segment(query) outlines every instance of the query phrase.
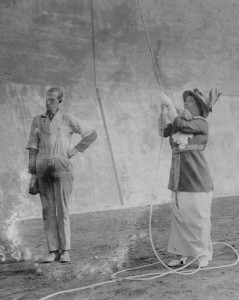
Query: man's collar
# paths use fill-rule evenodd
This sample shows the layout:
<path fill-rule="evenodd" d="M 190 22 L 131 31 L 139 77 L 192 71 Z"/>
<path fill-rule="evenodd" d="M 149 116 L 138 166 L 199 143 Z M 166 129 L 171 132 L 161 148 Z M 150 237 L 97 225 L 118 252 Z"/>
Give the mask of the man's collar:
<path fill-rule="evenodd" d="M 46 111 L 46 115 L 48 116 L 51 121 L 55 115 L 56 115 L 59 110 L 59 108 L 58 108 L 55 114 L 51 113 L 50 111 Z"/>

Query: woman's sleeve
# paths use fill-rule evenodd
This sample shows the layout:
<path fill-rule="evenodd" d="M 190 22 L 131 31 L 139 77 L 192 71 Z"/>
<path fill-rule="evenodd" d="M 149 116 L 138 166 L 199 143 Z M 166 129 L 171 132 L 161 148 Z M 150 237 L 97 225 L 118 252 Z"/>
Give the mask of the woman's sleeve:
<path fill-rule="evenodd" d="M 208 123 L 203 119 L 202 118 L 198 119 L 193 119 L 189 121 L 186 121 L 180 118 L 181 117 L 176 117 L 176 118 L 173 123 L 173 127 L 178 131 L 182 133 L 189 134 L 208 134 Z"/>
<path fill-rule="evenodd" d="M 166 124 L 160 122 L 160 118 L 158 121 L 158 130 L 159 136 L 164 137 L 168 137 L 170 136 L 173 129 L 173 127 L 172 123 L 168 124 L 164 123 Z"/>
<path fill-rule="evenodd" d="M 172 123 L 168 124 L 166 123 L 165 116 L 161 113 L 159 118 L 158 121 L 158 130 L 159 136 L 164 137 L 168 137 L 170 136 L 173 129 L 173 127 Z"/>

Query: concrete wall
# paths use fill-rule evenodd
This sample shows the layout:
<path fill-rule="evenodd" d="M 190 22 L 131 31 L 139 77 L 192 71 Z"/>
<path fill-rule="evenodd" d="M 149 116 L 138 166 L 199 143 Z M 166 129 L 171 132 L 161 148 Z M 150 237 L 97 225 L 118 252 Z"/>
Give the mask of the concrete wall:
<path fill-rule="evenodd" d="M 27 195 L 27 153 L 25 149 L 33 116 L 44 111 L 45 90 L 50 86 L 57 85 L 63 87 L 65 94 L 62 109 L 72 113 L 97 129 L 98 139 L 85 153 L 73 158 L 75 174 L 75 183 L 71 203 L 71 212 L 112 208 L 121 206 L 100 109 L 95 95 L 93 77 L 92 38 L 90 0 L 34 0 L 30 1 L 0 0 L 0 34 L 1 38 L 0 51 L 0 113 L 2 129 L 0 133 L 1 146 L 0 169 L 1 202 L 3 216 L 13 216 L 13 212 L 22 217 L 39 216 L 41 212 L 40 199 Z M 216 86 L 224 94 L 215 106 L 209 119 L 211 136 L 206 153 L 215 183 L 215 196 L 219 196 L 239 193 L 238 149 L 239 109 L 238 87 L 239 77 L 239 57 L 238 52 L 239 40 L 237 36 L 239 3 L 235 0 L 194 1 L 190 0 L 172 1 L 140 1 L 160 74 L 164 91 L 170 95 L 178 106 L 182 105 L 181 93 L 187 88 L 199 87 L 207 92 L 211 86 Z M 157 180 L 155 181 L 160 146 L 160 140 L 157 133 L 157 120 L 159 113 L 159 104 L 157 98 L 158 88 L 150 54 L 136 1 L 116 0 L 96 0 L 94 6 L 97 80 L 107 122 L 121 188 L 125 205 L 137 205 L 150 203 L 155 182 L 155 200 L 161 202 L 166 202 L 169 198 L 167 187 L 171 153 L 166 141 L 163 147 Z"/>

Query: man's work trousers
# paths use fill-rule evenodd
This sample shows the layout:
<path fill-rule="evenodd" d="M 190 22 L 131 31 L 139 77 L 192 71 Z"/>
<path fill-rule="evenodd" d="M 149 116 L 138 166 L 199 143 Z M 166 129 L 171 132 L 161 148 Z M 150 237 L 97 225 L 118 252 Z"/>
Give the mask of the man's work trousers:
<path fill-rule="evenodd" d="M 51 159 L 42 159 L 37 162 L 37 172 L 39 183 L 40 197 L 42 203 L 44 226 L 49 251 L 54 251 L 59 249 L 64 250 L 70 250 L 70 237 L 71 233 L 70 224 L 70 218 L 68 210 L 69 200 L 72 190 L 73 178 L 72 169 L 72 165 L 70 161 L 62 156 L 58 156 Z"/>

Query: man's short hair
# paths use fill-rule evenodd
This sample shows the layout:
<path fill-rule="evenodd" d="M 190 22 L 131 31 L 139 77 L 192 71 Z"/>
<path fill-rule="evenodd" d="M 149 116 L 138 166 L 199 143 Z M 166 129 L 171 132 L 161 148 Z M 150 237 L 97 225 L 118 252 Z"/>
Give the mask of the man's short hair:
<path fill-rule="evenodd" d="M 51 87 L 53 88 L 49 88 L 47 91 L 47 93 L 51 94 L 52 93 L 57 92 L 58 94 L 57 99 L 60 101 L 58 102 L 62 102 L 63 96 L 63 90 L 62 92 L 61 88 L 57 87 Z"/>

